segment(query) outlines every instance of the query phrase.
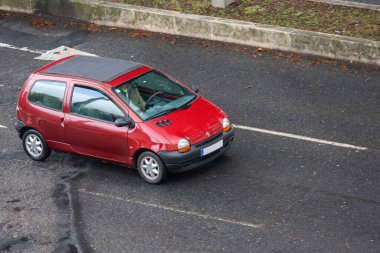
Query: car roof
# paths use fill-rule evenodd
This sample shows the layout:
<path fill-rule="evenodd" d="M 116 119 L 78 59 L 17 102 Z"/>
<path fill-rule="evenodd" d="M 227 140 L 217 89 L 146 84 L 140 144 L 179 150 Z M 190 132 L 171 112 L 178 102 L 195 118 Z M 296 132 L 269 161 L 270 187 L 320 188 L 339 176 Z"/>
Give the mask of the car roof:
<path fill-rule="evenodd" d="M 53 63 L 46 66 L 36 72 L 50 74 L 65 75 L 89 79 L 95 80 L 103 82 L 109 82 L 118 78 L 134 70 L 138 69 L 143 66 L 142 64 L 130 61 L 102 57 L 88 56 L 77 55 Z"/>

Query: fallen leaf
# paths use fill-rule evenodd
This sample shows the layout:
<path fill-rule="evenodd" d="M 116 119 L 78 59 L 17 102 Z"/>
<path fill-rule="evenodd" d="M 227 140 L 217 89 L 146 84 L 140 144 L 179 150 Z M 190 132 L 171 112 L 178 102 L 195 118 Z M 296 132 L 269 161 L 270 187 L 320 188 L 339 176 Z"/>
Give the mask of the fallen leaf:
<path fill-rule="evenodd" d="M 178 38 L 176 37 L 174 38 L 169 42 L 173 45 L 177 44 L 177 42 Z"/>
<path fill-rule="evenodd" d="M 130 36 L 134 38 L 141 37 L 150 37 L 154 34 L 151 32 L 144 31 L 138 30 L 136 30 L 131 32 L 130 31 L 129 36 Z"/>
<path fill-rule="evenodd" d="M 296 63 L 300 62 L 302 58 L 298 55 L 292 54 L 291 53 L 288 57 L 287 55 L 287 59 L 295 63 Z"/>
<path fill-rule="evenodd" d="M 87 26 L 87 30 L 92 33 L 96 33 L 101 31 L 101 30 L 100 26 L 97 25 L 93 23 L 92 23 L 88 25 Z"/>
<path fill-rule="evenodd" d="M 52 21 L 43 19 L 42 17 L 37 15 L 37 17 L 34 17 L 30 22 L 31 25 L 35 27 L 42 28 L 49 28 L 55 25 L 54 24 Z"/>
<path fill-rule="evenodd" d="M 349 68 L 348 64 L 346 63 L 344 63 L 340 65 L 340 68 L 346 70 Z"/>
<path fill-rule="evenodd" d="M 311 63 L 312 66 L 323 64 L 330 64 L 335 65 L 336 63 L 336 61 L 331 59 L 327 59 L 317 58 L 318 59 L 314 59 Z"/>

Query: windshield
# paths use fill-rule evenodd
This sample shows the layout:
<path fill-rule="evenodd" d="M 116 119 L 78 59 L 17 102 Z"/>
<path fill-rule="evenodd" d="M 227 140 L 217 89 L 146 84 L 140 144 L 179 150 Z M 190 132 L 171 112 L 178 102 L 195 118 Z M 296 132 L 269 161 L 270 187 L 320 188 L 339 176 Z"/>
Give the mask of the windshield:
<path fill-rule="evenodd" d="M 196 95 L 158 71 L 151 71 L 123 84 L 115 88 L 114 91 L 142 120 L 148 120 L 171 112 L 178 109 L 190 106 L 190 102 L 196 98 Z"/>

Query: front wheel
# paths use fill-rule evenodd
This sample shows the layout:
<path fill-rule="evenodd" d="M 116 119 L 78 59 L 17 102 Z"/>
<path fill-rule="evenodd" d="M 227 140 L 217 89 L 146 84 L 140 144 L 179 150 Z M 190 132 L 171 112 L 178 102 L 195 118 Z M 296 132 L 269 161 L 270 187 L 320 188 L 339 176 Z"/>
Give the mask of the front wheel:
<path fill-rule="evenodd" d="M 23 144 L 23 147 L 27 155 L 31 158 L 36 161 L 42 161 L 46 159 L 50 154 L 51 150 L 46 143 L 46 142 L 40 133 L 35 130 L 30 129 L 23 136 L 22 140 Z"/>
<path fill-rule="evenodd" d="M 166 176 L 167 175 L 167 171 L 163 163 L 159 157 L 155 154 L 151 152 L 147 151 L 141 154 L 138 159 L 137 164 L 138 171 L 141 177 L 147 182 L 153 184 L 157 184 L 161 182 Z"/>

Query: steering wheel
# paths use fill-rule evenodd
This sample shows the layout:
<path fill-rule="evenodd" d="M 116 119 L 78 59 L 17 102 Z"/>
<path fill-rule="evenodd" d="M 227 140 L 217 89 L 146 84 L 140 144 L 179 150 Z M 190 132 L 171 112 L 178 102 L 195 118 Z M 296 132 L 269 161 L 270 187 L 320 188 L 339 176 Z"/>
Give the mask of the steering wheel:
<path fill-rule="evenodd" d="M 146 102 L 145 106 L 145 110 L 146 110 L 151 106 L 149 106 L 151 101 L 153 101 L 151 100 L 159 94 L 164 93 L 160 91 L 159 91 L 150 96 Z"/>

